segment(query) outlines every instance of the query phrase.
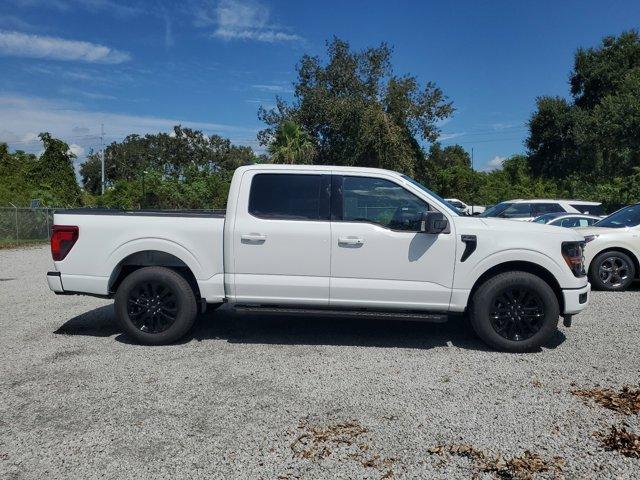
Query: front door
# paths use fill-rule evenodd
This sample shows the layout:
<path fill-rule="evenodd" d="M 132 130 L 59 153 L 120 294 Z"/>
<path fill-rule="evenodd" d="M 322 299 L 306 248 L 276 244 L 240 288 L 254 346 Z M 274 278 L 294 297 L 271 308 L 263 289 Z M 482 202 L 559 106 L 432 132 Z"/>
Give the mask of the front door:
<path fill-rule="evenodd" d="M 419 233 L 422 214 L 431 208 L 428 203 L 391 179 L 360 176 L 333 176 L 332 197 L 330 306 L 391 308 L 396 309 L 420 309 L 444 311 L 449 307 L 453 280 L 456 242 L 454 232 L 435 234 Z"/>
<path fill-rule="evenodd" d="M 233 265 L 229 265 L 233 272 L 235 299 L 236 303 L 299 305 L 327 305 L 329 297 L 330 240 L 329 202 L 330 175 L 306 170 L 302 173 L 269 173 L 251 170 L 244 175 L 235 216 L 235 224 L 233 228 Z"/>

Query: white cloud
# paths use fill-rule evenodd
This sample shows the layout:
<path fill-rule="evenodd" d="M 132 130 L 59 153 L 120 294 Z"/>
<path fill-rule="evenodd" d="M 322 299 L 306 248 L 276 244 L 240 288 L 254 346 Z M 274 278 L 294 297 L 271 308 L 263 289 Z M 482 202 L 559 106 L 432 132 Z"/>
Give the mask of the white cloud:
<path fill-rule="evenodd" d="M 444 141 L 449 140 L 465 135 L 465 132 L 458 132 L 454 133 L 441 133 L 438 138 L 438 141 Z"/>
<path fill-rule="evenodd" d="M 4 95 L 0 94 L 0 142 L 6 142 L 12 150 L 18 149 L 37 154 L 41 149 L 41 143 L 35 132 L 48 132 L 70 144 L 70 148 L 78 157 L 77 163 L 83 161 L 87 152 L 100 149 L 100 125 L 104 123 L 105 137 L 105 144 L 124 138 L 126 135 L 135 133 L 142 135 L 149 133 L 170 132 L 174 126 L 178 124 L 203 131 L 208 134 L 215 133 L 231 139 L 233 143 L 250 146 L 260 151 L 255 135 L 260 128 L 215 123 L 190 121 L 185 119 L 130 115 L 86 110 L 76 104 L 62 101 L 54 101 L 31 97 Z"/>
<path fill-rule="evenodd" d="M 296 34 L 288 33 L 286 29 L 270 22 L 270 8 L 258 2 L 251 1 L 229 0 L 219 0 L 213 15 L 205 8 L 200 8 L 197 15 L 196 24 L 202 26 L 213 24 L 217 26 L 212 36 L 225 40 L 249 40 L 272 43 L 277 42 L 301 41 L 302 37 Z"/>
<path fill-rule="evenodd" d="M 283 85 L 273 84 L 258 84 L 256 85 L 251 85 L 251 88 L 266 92 L 275 93 L 288 93 L 292 92 L 291 88 L 287 87 Z"/>
<path fill-rule="evenodd" d="M 482 170 L 487 171 L 498 170 L 502 168 L 503 161 L 506 160 L 506 157 L 496 156 L 488 162 Z"/>
<path fill-rule="evenodd" d="M 80 157 L 84 156 L 85 152 L 85 149 L 79 145 L 75 144 L 71 144 L 69 147 L 69 152 L 76 156 L 76 157 Z"/>
<path fill-rule="evenodd" d="M 0 31 L 0 51 L 2 55 L 70 61 L 79 61 L 93 63 L 115 64 L 128 61 L 132 57 L 126 52 L 117 50 L 101 45 L 83 41 L 69 40 L 56 37 L 34 35 L 13 31 Z"/>

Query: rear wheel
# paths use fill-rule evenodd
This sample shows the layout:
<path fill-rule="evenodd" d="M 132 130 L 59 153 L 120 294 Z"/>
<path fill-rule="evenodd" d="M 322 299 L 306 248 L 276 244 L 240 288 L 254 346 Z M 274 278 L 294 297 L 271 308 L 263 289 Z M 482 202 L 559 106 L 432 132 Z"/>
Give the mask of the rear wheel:
<path fill-rule="evenodd" d="M 189 284 L 179 273 L 164 267 L 146 267 L 135 271 L 126 277 L 119 286 L 115 298 L 115 307 L 116 317 L 121 327 L 128 336 L 140 343 L 154 345 L 166 344 L 176 341 L 187 333 L 194 323 L 197 313 L 197 305 L 193 290 Z"/>
<path fill-rule="evenodd" d="M 589 278 L 594 287 L 599 290 L 614 291 L 625 291 L 631 284 L 635 276 L 635 270 L 634 263 L 628 255 L 618 251 L 608 251 L 597 255 L 591 263 L 589 270 Z"/>
<path fill-rule="evenodd" d="M 557 329 L 559 317 L 559 305 L 555 294 L 550 286 L 539 277 L 528 272 L 514 271 L 499 274 L 483 283 L 474 294 L 470 310 L 470 320 L 475 331 L 481 339 L 494 348 L 514 352 L 522 352 L 536 349 L 548 342 Z"/>

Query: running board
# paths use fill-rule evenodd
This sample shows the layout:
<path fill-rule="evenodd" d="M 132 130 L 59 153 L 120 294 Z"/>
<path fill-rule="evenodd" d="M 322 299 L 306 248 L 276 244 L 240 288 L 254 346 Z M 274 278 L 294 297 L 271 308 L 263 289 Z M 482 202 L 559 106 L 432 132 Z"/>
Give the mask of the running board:
<path fill-rule="evenodd" d="M 351 317 L 404 320 L 422 321 L 436 323 L 445 323 L 448 319 L 448 314 L 445 312 L 432 312 L 418 311 L 414 312 L 400 311 L 391 311 L 387 310 L 383 311 L 363 310 L 334 309 L 326 308 L 303 308 L 268 306 L 236 305 L 235 310 L 240 313 L 261 313 L 287 315 L 292 315 L 344 317 Z"/>

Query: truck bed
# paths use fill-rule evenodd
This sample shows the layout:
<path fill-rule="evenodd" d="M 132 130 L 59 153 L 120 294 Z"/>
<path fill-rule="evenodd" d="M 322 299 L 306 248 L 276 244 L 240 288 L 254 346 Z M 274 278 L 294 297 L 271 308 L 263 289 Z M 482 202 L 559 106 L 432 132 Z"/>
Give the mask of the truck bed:
<path fill-rule="evenodd" d="M 61 284 L 53 290 L 60 293 L 81 292 L 106 296 L 111 294 L 118 275 L 122 269 L 137 266 L 154 265 L 159 258 L 173 266 L 184 266 L 192 272 L 202 298 L 211 303 L 221 302 L 224 298 L 223 273 L 223 235 L 225 219 L 225 211 L 203 210 L 132 210 L 83 208 L 58 210 L 54 213 L 54 225 L 78 227 L 79 235 L 75 244 L 64 260 L 53 262 Z"/>

